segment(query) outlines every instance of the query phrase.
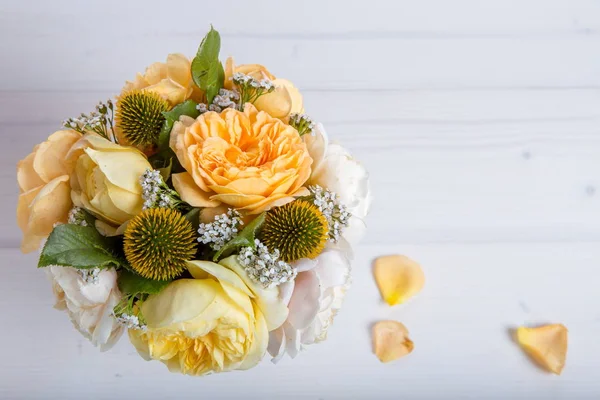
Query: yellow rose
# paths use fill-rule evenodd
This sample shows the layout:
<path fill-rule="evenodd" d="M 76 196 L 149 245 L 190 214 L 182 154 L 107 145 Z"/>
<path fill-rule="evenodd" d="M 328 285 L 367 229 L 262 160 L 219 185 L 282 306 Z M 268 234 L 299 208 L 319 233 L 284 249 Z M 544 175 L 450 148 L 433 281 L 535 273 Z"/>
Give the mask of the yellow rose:
<path fill-rule="evenodd" d="M 158 294 L 150 296 L 141 306 L 141 313 L 146 321 L 147 330 L 129 330 L 129 338 L 141 356 L 148 360 L 158 360 L 166 364 L 170 371 L 191 375 L 203 375 L 209 373 L 252 368 L 261 360 L 266 351 L 269 338 L 269 331 L 278 328 L 287 319 L 288 309 L 279 296 L 278 288 L 265 289 L 250 280 L 243 268 L 236 260 L 236 255 L 222 261 L 218 264 L 206 261 L 188 261 L 188 269 L 194 279 L 182 279 L 172 282 Z"/>
<path fill-rule="evenodd" d="M 302 95 L 292 82 L 285 79 L 276 79 L 264 66 L 257 64 L 247 64 L 236 66 L 234 63 L 233 58 L 229 57 L 226 62 L 225 69 L 225 81 L 224 86 L 228 89 L 233 89 L 234 85 L 232 79 L 234 73 L 239 72 L 250 76 L 258 80 L 267 79 L 273 82 L 275 86 L 275 90 L 271 93 L 262 96 L 253 103 L 259 111 L 265 111 L 275 118 L 279 118 L 284 120 L 292 113 L 302 113 L 304 112 Z"/>
<path fill-rule="evenodd" d="M 191 63 L 188 58 L 181 54 L 170 54 L 167 58 L 166 63 L 156 62 L 149 66 L 145 71 L 144 75 L 138 74 L 133 82 L 128 81 L 121 92 L 124 93 L 133 90 L 139 90 L 143 89 L 158 93 L 162 97 L 173 105 L 178 104 L 190 98 L 200 102 L 203 96 L 202 91 L 196 86 L 192 79 L 191 72 Z"/>
<path fill-rule="evenodd" d="M 222 203 L 251 214 L 255 214 L 292 201 L 294 196 L 306 195 L 307 189 L 302 187 L 310 175 L 312 160 L 304 142 L 295 129 L 263 112 L 258 112 L 254 106 L 247 104 L 243 113 L 234 109 L 226 109 L 221 113 L 207 112 L 195 119 L 184 117 L 174 124 L 170 139 L 170 145 L 187 172 L 173 175 L 173 184 L 183 200 L 196 207 L 215 207 Z"/>
<path fill-rule="evenodd" d="M 20 192 L 17 209 L 17 218 L 18 224 L 24 235 L 20 249 L 25 253 L 37 250 L 42 240 L 50 234 L 55 223 L 66 222 L 71 205 L 69 176 L 72 171 L 65 161 L 65 157 L 72 145 L 81 138 L 80 134 L 72 130 L 60 130 L 49 136 L 48 140 L 36 146 L 31 154 L 17 164 L 17 176 Z"/>
<path fill-rule="evenodd" d="M 95 134 L 86 134 L 73 147 L 67 156 L 68 163 L 73 166 L 73 172 L 71 178 L 71 196 L 74 204 L 87 210 L 106 223 L 118 226 L 129 220 L 142 211 L 143 204 L 142 193 L 142 188 L 139 182 L 140 176 L 151 167 L 145 156 L 135 148 L 119 146 Z"/>

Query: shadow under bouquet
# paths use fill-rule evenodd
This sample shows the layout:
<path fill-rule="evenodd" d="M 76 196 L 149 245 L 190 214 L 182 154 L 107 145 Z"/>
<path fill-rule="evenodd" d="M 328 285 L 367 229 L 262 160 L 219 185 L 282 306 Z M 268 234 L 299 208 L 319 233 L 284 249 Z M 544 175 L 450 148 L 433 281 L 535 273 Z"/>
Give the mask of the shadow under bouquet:
<path fill-rule="evenodd" d="M 330 143 L 323 127 L 305 114 L 302 95 L 290 81 L 276 77 L 259 64 L 236 65 L 230 57 L 223 65 L 219 60 L 220 36 L 212 27 L 192 60 L 180 54 L 169 54 L 165 63 L 155 63 L 126 84 L 114 102 L 100 103 L 94 112 L 65 120 L 63 129 L 52 134 L 16 166 L 20 192 L 16 217 L 23 233 L 22 252 L 41 250 L 39 262 L 51 279 L 57 308 L 65 310 L 76 328 L 102 350 L 110 348 L 127 329 L 129 339 L 143 359 L 163 361 L 170 371 L 196 375 L 255 367 L 269 352 L 275 362 L 285 354 L 295 357 L 303 347 L 324 340 L 350 284 L 352 249 L 365 229 L 364 220 L 371 201 L 367 171 L 342 146 Z"/>

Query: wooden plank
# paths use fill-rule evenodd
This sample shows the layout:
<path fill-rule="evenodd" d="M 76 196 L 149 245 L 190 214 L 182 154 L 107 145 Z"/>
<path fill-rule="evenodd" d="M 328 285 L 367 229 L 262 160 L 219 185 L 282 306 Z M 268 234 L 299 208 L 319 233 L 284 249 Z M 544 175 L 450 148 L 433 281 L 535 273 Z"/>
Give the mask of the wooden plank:
<path fill-rule="evenodd" d="M 164 366 L 156 362 L 147 363 L 138 357 L 126 337 L 109 353 L 100 353 L 74 330 L 65 314 L 52 309 L 51 289 L 42 271 L 35 269 L 35 256 L 21 256 L 16 250 L 0 250 L 5 267 L 0 286 L 0 310 L 12 328 L 4 330 L 5 346 L 0 368 L 4 378 L 0 390 L 1 398 L 83 398 L 93 391 L 95 397 L 103 398 L 118 392 L 121 397 L 170 397 L 176 392 L 178 397 L 191 398 L 198 394 L 198 384 L 205 398 L 269 398 L 286 396 L 290 398 L 437 398 L 441 392 L 448 398 L 496 398 L 527 399 L 533 398 L 578 399 L 595 398 L 600 388 L 594 373 L 600 366 L 600 344 L 597 339 L 600 315 L 593 305 L 598 301 L 597 281 L 593 279 L 600 253 L 597 243 L 560 243 L 468 245 L 438 245 L 410 246 L 396 241 L 384 246 L 359 246 L 353 272 L 354 284 L 330 332 L 328 341 L 308 349 L 294 360 L 286 359 L 276 366 L 267 361 L 252 370 L 242 373 L 216 375 L 200 380 L 169 374 Z M 565 371 L 559 379 L 538 370 L 511 340 L 509 330 L 523 324 L 537 324 L 549 322 L 563 322 L 569 329 L 569 352 Z M 406 254 L 422 263 L 427 280 L 424 291 L 407 304 L 391 308 L 381 302 L 369 268 L 374 257 L 391 253 Z M 406 324 L 415 343 L 415 352 L 396 363 L 382 365 L 371 353 L 370 325 L 380 319 L 396 319 Z"/>
<path fill-rule="evenodd" d="M 547 39 L 533 38 L 488 38 L 406 39 L 390 38 L 374 40 L 360 39 L 349 41 L 331 39 L 315 40 L 280 40 L 266 41 L 260 38 L 242 38 L 224 43 L 223 55 L 235 54 L 240 63 L 263 63 L 278 75 L 290 79 L 305 89 L 383 89 L 446 88 L 565 87 L 600 86 L 600 58 L 595 51 L 600 45 L 600 36 L 586 36 L 581 38 L 563 37 Z M 22 41 L 0 41 L 0 52 L 6 56 L 0 66 L 0 88 L 7 90 L 103 90 L 113 87 L 120 87 L 125 79 L 130 79 L 152 62 L 164 60 L 169 52 L 183 52 L 190 55 L 195 52 L 199 39 L 197 35 L 188 35 L 177 39 L 167 36 L 134 38 L 130 40 L 104 41 L 98 37 L 68 34 L 57 37 L 43 37 L 27 40 L 24 53 Z M 18 69 L 25 79 L 13 79 L 11 72 Z M 57 40 L 65 53 L 56 55 Z"/>
<path fill-rule="evenodd" d="M 436 0 L 421 0 L 417 2 L 409 0 L 374 0 L 367 2 L 360 0 L 329 1 L 305 0 L 284 8 L 277 0 L 256 0 L 250 4 L 241 0 L 231 0 L 227 6 L 207 7 L 194 0 L 179 0 L 173 10 L 180 13 L 179 17 L 167 18 L 159 11 L 165 4 L 157 0 L 147 0 L 142 3 L 111 0 L 81 2 L 76 0 L 58 0 L 51 3 L 41 2 L 34 7 L 25 2 L 5 2 L 0 5 L 0 32 L 8 32 L 15 37 L 37 38 L 75 32 L 80 35 L 102 32 L 102 38 L 117 39 L 145 36 L 154 38 L 167 35 L 180 36 L 187 34 L 202 35 L 210 22 L 228 37 L 237 38 L 255 35 L 265 39 L 297 37 L 307 37 L 319 40 L 328 35 L 352 40 L 361 36 L 381 37 L 399 35 L 488 35 L 535 34 L 550 35 L 560 33 L 574 34 L 583 33 L 596 33 L 600 25 L 600 4 L 593 0 L 467 0 L 440 1 Z M 193 24 L 183 17 L 183 13 L 194 15 Z M 131 23 L 134 16 L 139 22 Z M 248 5 L 252 11 L 244 12 Z"/>
<path fill-rule="evenodd" d="M 381 126 L 376 124 L 333 124 L 328 128 L 330 136 L 350 148 L 354 154 L 370 171 L 375 203 L 368 221 L 370 228 L 366 243 L 386 243 L 393 239 L 411 243 L 473 241 L 600 240 L 600 182 L 597 172 L 600 168 L 600 138 L 596 122 L 549 122 L 531 123 L 486 123 L 470 124 L 400 123 Z M 14 217 L 16 202 L 15 163 L 57 126 L 44 124 L 33 126 L 13 126 L 10 134 L 0 137 L 0 148 L 11 148 L 0 162 L 0 182 L 6 189 L 0 196 L 4 206 L 0 212 L 0 245 L 17 246 L 20 235 Z"/>

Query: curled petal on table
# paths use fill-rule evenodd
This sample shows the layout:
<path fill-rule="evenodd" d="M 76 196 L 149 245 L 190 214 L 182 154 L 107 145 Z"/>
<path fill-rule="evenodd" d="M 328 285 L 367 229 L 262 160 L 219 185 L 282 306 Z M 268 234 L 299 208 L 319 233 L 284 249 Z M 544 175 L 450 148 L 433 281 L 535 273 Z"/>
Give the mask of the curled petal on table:
<path fill-rule="evenodd" d="M 382 297 L 389 305 L 394 305 L 402 303 L 419 292 L 424 285 L 425 277 L 420 265 L 407 257 L 400 255 L 392 255 L 376 258 L 374 265 L 374 276 Z"/>
<path fill-rule="evenodd" d="M 560 375 L 565 365 L 568 345 L 568 330 L 563 324 L 553 324 L 533 328 L 523 327 L 518 328 L 516 334 L 517 340 L 519 344 L 535 362 L 545 369 L 555 374 Z"/>
<path fill-rule="evenodd" d="M 389 321 L 381 321 L 375 324 L 373 328 L 373 340 L 374 352 L 381 362 L 385 363 L 390 362 L 407 355 L 413 351 L 414 347 L 414 343 L 409 339 L 407 328 L 400 322 L 388 320 Z"/>

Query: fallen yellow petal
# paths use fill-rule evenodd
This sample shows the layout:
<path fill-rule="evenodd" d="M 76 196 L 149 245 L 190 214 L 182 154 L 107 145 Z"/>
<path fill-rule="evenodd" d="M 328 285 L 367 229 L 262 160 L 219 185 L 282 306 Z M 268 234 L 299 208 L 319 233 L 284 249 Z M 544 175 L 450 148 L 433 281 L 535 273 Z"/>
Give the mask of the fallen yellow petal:
<path fill-rule="evenodd" d="M 407 257 L 400 255 L 392 255 L 376 258 L 374 265 L 374 276 L 382 297 L 390 305 L 394 305 L 402 303 L 420 291 L 424 285 L 425 277 L 420 265 Z"/>
<path fill-rule="evenodd" d="M 568 331 L 566 327 L 561 324 L 554 324 L 533 328 L 521 327 L 517 329 L 516 336 L 519 344 L 535 362 L 549 371 L 559 375 L 562 371 L 564 367 L 567 353 Z"/>
<path fill-rule="evenodd" d="M 402 323 L 395 321 L 388 320 L 376 323 L 373 328 L 373 338 L 374 352 L 381 362 L 385 363 L 390 362 L 407 355 L 414 349 L 414 343 L 408 337 L 408 330 Z"/>

